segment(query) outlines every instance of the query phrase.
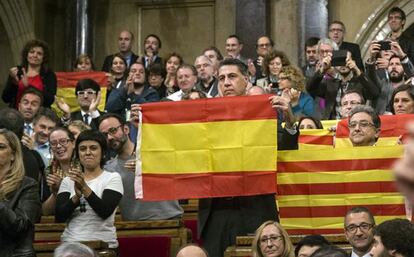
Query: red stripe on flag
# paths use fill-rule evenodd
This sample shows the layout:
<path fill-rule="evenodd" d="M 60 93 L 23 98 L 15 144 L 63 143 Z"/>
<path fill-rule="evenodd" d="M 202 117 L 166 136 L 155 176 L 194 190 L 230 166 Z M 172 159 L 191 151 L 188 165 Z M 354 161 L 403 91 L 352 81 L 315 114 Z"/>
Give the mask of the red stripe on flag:
<path fill-rule="evenodd" d="M 142 176 L 144 193 L 143 194 L 144 200 L 150 201 L 199 198 L 221 197 L 242 196 L 266 194 L 274 194 L 276 191 L 276 185 L 275 172 L 224 172 L 222 173 L 184 174 L 176 175 L 145 174 Z"/>
<path fill-rule="evenodd" d="M 344 232 L 344 230 L 342 229 L 287 229 L 288 234 L 291 235 L 302 235 L 319 234 L 321 235 L 326 234 L 340 234 Z M 283 223 L 282 221 L 282 225 L 283 227 Z"/>
<path fill-rule="evenodd" d="M 300 135 L 298 141 L 299 139 L 299 143 L 306 144 L 327 145 L 333 145 L 333 136 L 323 136 L 305 135 Z"/>
<path fill-rule="evenodd" d="M 188 123 L 201 122 L 228 121 L 241 120 L 251 120 L 272 119 L 276 119 L 276 112 L 272 109 L 268 99 L 270 95 L 260 95 L 256 96 L 227 97 L 221 98 L 199 99 L 190 101 L 168 102 L 148 103 L 142 105 L 143 123 L 164 124 Z"/>
<path fill-rule="evenodd" d="M 277 188 L 278 195 L 298 195 L 331 194 L 344 194 L 367 193 L 396 192 L 397 190 L 394 182 L 391 181 L 387 182 L 364 182 L 342 183 L 324 183 L 302 184 L 294 184 L 278 185 Z"/>
<path fill-rule="evenodd" d="M 291 162 L 283 162 L 279 161 L 277 164 L 278 173 L 289 173 L 304 172 L 341 171 L 347 171 L 351 172 L 355 170 L 385 169 L 390 169 L 397 158 L 390 158 L 388 159 L 360 159 L 344 160 L 322 161 L 313 161 Z"/>
<path fill-rule="evenodd" d="M 57 82 L 58 88 L 75 88 L 78 81 L 86 78 L 91 79 L 95 81 L 102 87 L 106 85 L 107 84 L 107 80 L 106 73 L 104 72 L 56 72 Z"/>
<path fill-rule="evenodd" d="M 307 207 L 283 207 L 279 208 L 280 214 L 283 218 L 306 218 L 329 217 L 343 217 L 347 211 L 353 207 L 355 207 L 351 205 L 345 206 L 329 206 Z M 404 204 L 385 204 L 383 205 L 367 205 L 367 206 L 373 214 L 375 216 L 398 216 L 405 215 L 405 208 Z"/>

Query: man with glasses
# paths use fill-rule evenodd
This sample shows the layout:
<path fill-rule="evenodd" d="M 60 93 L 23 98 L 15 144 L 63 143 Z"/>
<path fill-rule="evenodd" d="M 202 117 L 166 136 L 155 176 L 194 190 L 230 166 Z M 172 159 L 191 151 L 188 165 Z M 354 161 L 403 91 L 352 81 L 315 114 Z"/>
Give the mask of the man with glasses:
<path fill-rule="evenodd" d="M 120 203 L 120 207 L 122 219 L 127 221 L 169 219 L 180 219 L 183 213 L 183 210 L 178 203 L 178 201 L 143 201 L 135 199 L 134 185 L 135 169 L 135 145 L 129 138 L 129 128 L 125 121 L 121 116 L 114 114 L 104 114 L 99 121 L 99 131 L 105 135 L 107 140 L 108 148 L 117 153 L 116 157 L 110 160 L 105 166 L 105 170 L 112 172 L 116 172 L 120 174 L 123 182 L 124 194 Z"/>
<path fill-rule="evenodd" d="M 348 122 L 349 134 L 349 138 L 352 143 L 353 147 L 367 146 L 371 146 L 375 145 L 379 137 L 381 124 L 381 120 L 375 111 L 372 107 L 363 105 L 357 106 L 350 112 Z"/>
<path fill-rule="evenodd" d="M 365 104 L 365 100 L 361 93 L 359 91 L 355 90 L 347 90 L 343 95 L 341 99 L 341 110 L 340 110 L 342 119 L 343 118 L 348 118 L 349 115 L 352 109 L 361 104 L 363 105 Z"/>
<path fill-rule="evenodd" d="M 200 82 L 196 84 L 196 88 L 203 92 L 209 97 L 216 97 L 218 94 L 218 81 L 215 77 L 214 74 L 215 70 L 214 69 L 213 64 L 209 58 L 207 56 L 201 55 L 196 58 L 194 65 L 195 66 L 197 70 L 197 74 L 199 81 Z"/>
<path fill-rule="evenodd" d="M 56 103 L 59 109 L 63 111 L 62 122 L 64 124 L 68 124 L 72 121 L 76 120 L 80 120 L 91 127 L 93 129 L 97 129 L 99 117 L 102 113 L 97 108 L 101 99 L 100 94 L 100 87 L 98 83 L 91 79 L 84 79 L 79 81 L 76 86 L 75 92 L 80 109 L 81 110 L 72 112 L 71 113 L 69 105 L 65 103 L 63 99 L 57 99 Z"/>
<path fill-rule="evenodd" d="M 403 33 L 404 26 L 406 22 L 406 15 L 404 11 L 400 8 L 398 7 L 392 7 L 388 13 L 388 24 L 390 28 L 391 32 L 388 37 L 392 41 L 397 41 L 401 47 L 403 51 L 407 54 L 411 62 L 413 62 L 414 60 L 414 43 L 410 38 L 406 37 Z"/>
<path fill-rule="evenodd" d="M 373 233 L 372 229 L 375 225 L 375 221 L 373 216 L 369 209 L 365 207 L 353 207 L 346 213 L 344 221 L 344 228 L 345 236 L 349 243 L 352 247 L 351 257 L 370 257 L 369 253 L 373 245 Z"/>
<path fill-rule="evenodd" d="M 263 74 L 262 67 L 262 63 L 265 56 L 273 50 L 274 44 L 273 40 L 268 36 L 262 36 L 258 38 L 256 45 L 257 58 L 253 61 L 248 60 L 248 62 L 249 74 L 251 78 L 250 81 L 254 84 L 259 79 L 263 78 L 265 75 Z"/>

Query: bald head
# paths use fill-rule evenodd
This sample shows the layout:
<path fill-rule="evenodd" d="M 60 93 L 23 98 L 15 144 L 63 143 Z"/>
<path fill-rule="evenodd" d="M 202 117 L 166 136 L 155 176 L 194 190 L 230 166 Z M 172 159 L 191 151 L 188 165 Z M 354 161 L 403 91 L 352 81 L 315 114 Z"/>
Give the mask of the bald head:
<path fill-rule="evenodd" d="M 201 247 L 194 245 L 188 245 L 180 250 L 177 254 L 176 257 L 208 257 L 205 251 Z"/>

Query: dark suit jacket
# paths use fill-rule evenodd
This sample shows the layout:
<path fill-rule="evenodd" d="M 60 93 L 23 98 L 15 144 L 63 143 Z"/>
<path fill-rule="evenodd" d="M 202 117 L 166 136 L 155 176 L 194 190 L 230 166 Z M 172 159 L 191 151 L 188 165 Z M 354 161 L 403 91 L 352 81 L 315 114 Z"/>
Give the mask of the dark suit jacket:
<path fill-rule="evenodd" d="M 153 64 L 156 63 L 161 64 L 162 66 L 163 62 L 162 58 L 157 55 L 153 63 Z M 147 68 L 147 63 L 145 59 L 145 56 L 142 56 L 141 59 L 142 63 L 144 63 L 144 68 L 145 66 L 148 71 L 149 67 L 149 65 Z"/>
<path fill-rule="evenodd" d="M 114 56 L 113 54 L 105 57 L 104 62 L 102 67 L 102 71 L 109 72 L 110 72 Z M 128 67 L 132 64 L 136 62 L 136 60 L 140 57 L 134 53 L 132 53 L 130 65 Z"/>
<path fill-rule="evenodd" d="M 82 117 L 81 111 L 76 111 L 71 113 L 71 121 L 78 120 L 84 121 L 83 120 L 83 115 Z M 98 130 L 99 120 L 100 116 L 96 118 L 94 118 L 92 119 L 90 124 L 87 124 L 94 130 Z M 105 114 L 105 113 L 98 110 L 100 114 L 101 115 Z"/>
<path fill-rule="evenodd" d="M 364 72 L 364 67 L 363 62 L 361 56 L 360 48 L 358 44 L 353 43 L 349 42 L 342 42 L 342 43 L 339 48 L 339 49 L 343 50 L 347 50 L 352 53 L 352 58 L 356 63 L 356 64 L 361 71 Z"/>
<path fill-rule="evenodd" d="M 414 42 L 409 38 L 403 35 L 401 35 L 398 39 L 399 45 L 400 43 L 401 48 L 408 56 L 411 62 L 414 63 Z"/>

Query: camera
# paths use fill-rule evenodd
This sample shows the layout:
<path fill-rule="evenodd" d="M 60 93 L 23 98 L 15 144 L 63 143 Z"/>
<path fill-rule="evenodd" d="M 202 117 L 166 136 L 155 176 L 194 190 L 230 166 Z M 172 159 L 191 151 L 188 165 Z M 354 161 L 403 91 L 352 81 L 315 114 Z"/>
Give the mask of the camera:
<path fill-rule="evenodd" d="M 380 50 L 391 50 L 391 42 L 389 41 L 382 40 L 384 41 L 379 41 L 378 44 L 380 44 Z"/>
<path fill-rule="evenodd" d="M 334 50 L 332 53 L 331 66 L 344 66 L 346 65 L 347 51 L 345 50 Z"/>

